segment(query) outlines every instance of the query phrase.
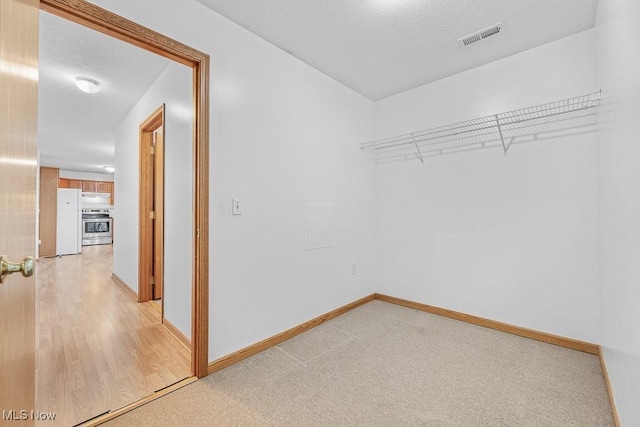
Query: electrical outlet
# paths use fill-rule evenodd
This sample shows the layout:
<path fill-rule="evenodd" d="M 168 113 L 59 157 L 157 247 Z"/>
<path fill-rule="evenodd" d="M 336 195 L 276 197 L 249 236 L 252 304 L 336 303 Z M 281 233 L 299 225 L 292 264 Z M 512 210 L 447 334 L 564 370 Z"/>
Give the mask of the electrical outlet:
<path fill-rule="evenodd" d="M 242 215 L 242 199 L 237 198 L 233 198 L 232 201 L 232 214 L 235 215 Z"/>
<path fill-rule="evenodd" d="M 357 265 L 354 261 L 351 265 L 351 272 L 353 275 L 357 274 Z"/>

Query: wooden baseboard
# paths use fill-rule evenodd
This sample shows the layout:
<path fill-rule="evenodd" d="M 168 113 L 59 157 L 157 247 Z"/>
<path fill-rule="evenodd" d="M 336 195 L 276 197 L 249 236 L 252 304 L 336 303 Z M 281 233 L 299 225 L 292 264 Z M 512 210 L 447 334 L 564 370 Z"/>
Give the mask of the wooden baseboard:
<path fill-rule="evenodd" d="M 198 380 L 198 377 L 189 377 L 168 387 L 155 392 L 151 395 L 137 401 L 131 404 L 115 410 L 83 423 L 78 426 L 80 427 L 92 427 L 97 426 L 135 409 L 181 388 Z"/>
<path fill-rule="evenodd" d="M 114 273 L 112 273 L 112 279 L 125 290 L 126 293 L 130 296 L 137 302 L 138 302 L 138 297 L 137 293 L 132 290 L 125 282 Z"/>
<path fill-rule="evenodd" d="M 165 318 L 163 318 L 162 321 L 163 324 L 170 333 L 184 346 L 191 352 L 191 342 L 178 328 Z"/>
<path fill-rule="evenodd" d="M 600 350 L 598 345 L 529 329 L 458 312 L 398 298 L 376 293 L 374 295 L 375 299 L 394 304 L 410 308 L 465 322 L 532 339 L 596 355 L 600 355 Z"/>
<path fill-rule="evenodd" d="M 599 353 L 600 361 L 610 402 L 611 407 L 613 415 L 615 427 L 620 427 L 621 425 L 617 408 L 615 403 L 613 390 L 612 386 L 606 365 L 603 352 L 600 346 Z"/>
<path fill-rule="evenodd" d="M 496 330 L 591 354 L 600 355 L 600 349 L 598 345 L 525 328 L 475 316 L 382 294 L 375 293 L 297 326 L 209 363 L 208 368 L 208 375 L 213 373 L 285 341 L 311 329 L 350 310 L 373 300 L 377 300 L 426 312 Z"/>
<path fill-rule="evenodd" d="M 371 301 L 376 297 L 372 294 L 320 316 L 252 345 L 235 352 L 209 363 L 208 366 L 208 374 L 211 374 L 251 356 L 261 352 L 294 337 L 315 327 L 325 322 L 343 314 L 359 306 Z"/>

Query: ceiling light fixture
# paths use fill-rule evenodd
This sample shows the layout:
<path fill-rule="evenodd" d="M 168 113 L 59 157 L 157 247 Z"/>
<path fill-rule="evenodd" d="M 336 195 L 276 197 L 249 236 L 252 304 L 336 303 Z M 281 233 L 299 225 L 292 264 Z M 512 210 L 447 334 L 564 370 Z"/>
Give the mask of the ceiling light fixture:
<path fill-rule="evenodd" d="M 109 173 L 114 173 L 115 169 L 113 166 L 111 166 L 107 165 L 102 167 Z"/>
<path fill-rule="evenodd" d="M 93 79 L 85 77 L 76 77 L 76 86 L 82 91 L 90 94 L 94 94 L 100 91 L 99 82 Z"/>

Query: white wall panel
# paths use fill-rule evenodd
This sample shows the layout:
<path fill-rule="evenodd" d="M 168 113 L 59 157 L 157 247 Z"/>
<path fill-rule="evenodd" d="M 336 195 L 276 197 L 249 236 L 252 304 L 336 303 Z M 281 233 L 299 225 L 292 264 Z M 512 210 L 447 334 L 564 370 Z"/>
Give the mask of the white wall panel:
<path fill-rule="evenodd" d="M 379 292 L 538 330 L 592 342 L 599 342 L 596 137 L 593 133 L 513 145 L 506 157 L 499 148 L 428 158 L 423 167 L 418 160 L 377 166 L 378 202 L 378 256 L 380 268 Z M 588 93 L 598 89 L 595 77 L 594 30 L 589 30 L 377 102 L 375 124 L 379 138 L 415 131 Z"/>
<path fill-rule="evenodd" d="M 213 360 L 308 320 L 373 292 L 375 276 L 375 169 L 359 150 L 358 143 L 372 138 L 373 103 L 300 61 L 194 1 L 161 1 L 95 0 L 96 4 L 203 51 L 211 55 L 211 164 L 210 333 L 209 359 Z M 305 205 L 309 203 L 334 203 L 335 247 L 305 252 Z M 121 257 L 127 271 L 133 271 L 138 249 L 129 247 L 127 260 Z M 243 199 L 244 213 L 235 216 L 230 212 L 233 197 Z M 119 181 L 121 168 L 131 168 L 136 159 L 127 157 L 117 164 Z M 124 190 L 116 184 L 116 201 L 120 215 L 119 192 Z M 353 261 L 358 264 L 358 275 L 350 274 Z"/>
<path fill-rule="evenodd" d="M 640 142 L 640 51 L 636 45 L 640 37 L 640 3 L 634 0 L 600 0 L 596 26 L 598 76 L 603 88 L 604 102 L 599 119 L 598 146 L 599 186 L 600 263 L 602 329 L 602 345 L 622 425 L 627 426 L 640 425 L 640 407 L 637 400 L 640 395 L 640 285 Z"/>

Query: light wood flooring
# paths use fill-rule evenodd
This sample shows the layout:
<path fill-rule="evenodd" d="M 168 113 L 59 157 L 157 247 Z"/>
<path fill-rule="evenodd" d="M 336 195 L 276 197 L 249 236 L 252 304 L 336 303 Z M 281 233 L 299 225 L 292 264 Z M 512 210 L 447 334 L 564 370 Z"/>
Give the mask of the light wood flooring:
<path fill-rule="evenodd" d="M 81 255 L 42 259 L 38 262 L 36 284 L 37 293 L 36 314 L 37 331 L 36 408 L 40 411 L 56 412 L 56 422 L 46 421 L 39 425 L 73 426 L 86 420 L 136 401 L 191 375 L 189 351 L 162 325 L 160 312 L 150 303 L 136 303 L 112 278 L 112 245 L 85 246 Z"/>

